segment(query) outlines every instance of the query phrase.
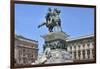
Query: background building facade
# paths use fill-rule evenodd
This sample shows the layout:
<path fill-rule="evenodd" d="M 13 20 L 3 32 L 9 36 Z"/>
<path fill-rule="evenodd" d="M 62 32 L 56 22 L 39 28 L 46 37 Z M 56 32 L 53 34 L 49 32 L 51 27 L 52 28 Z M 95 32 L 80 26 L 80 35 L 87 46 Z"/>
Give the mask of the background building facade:
<path fill-rule="evenodd" d="M 72 39 L 67 39 L 66 42 L 67 45 L 66 46 L 67 51 L 71 53 L 72 57 L 71 55 L 71 59 L 75 62 L 78 62 L 76 61 L 81 62 L 82 61 L 83 62 L 87 61 L 91 61 L 95 60 L 95 51 L 96 53 L 95 48 L 94 35 L 88 35 L 90 36 L 85 36 Z M 33 40 L 25 38 L 21 36 L 16 35 L 15 38 L 15 52 L 14 50 L 15 54 L 15 64 L 21 64 L 23 65 L 28 64 L 26 65 L 33 63 L 34 63 L 38 56 L 38 41 Z"/>
<path fill-rule="evenodd" d="M 31 64 L 33 61 L 34 63 L 37 58 L 38 54 L 38 42 L 34 40 L 28 39 L 21 36 L 15 35 L 15 48 L 14 52 L 15 54 L 14 59 L 15 57 L 15 65 L 22 64 L 20 65 Z"/>
<path fill-rule="evenodd" d="M 67 51 L 69 51 L 72 55 L 72 60 L 77 61 L 81 61 L 79 62 L 84 61 L 86 60 L 87 61 L 91 61 L 95 59 L 95 48 L 94 44 L 95 46 L 94 41 L 94 35 L 91 35 L 82 37 L 71 39 L 66 40 L 67 44 Z"/>

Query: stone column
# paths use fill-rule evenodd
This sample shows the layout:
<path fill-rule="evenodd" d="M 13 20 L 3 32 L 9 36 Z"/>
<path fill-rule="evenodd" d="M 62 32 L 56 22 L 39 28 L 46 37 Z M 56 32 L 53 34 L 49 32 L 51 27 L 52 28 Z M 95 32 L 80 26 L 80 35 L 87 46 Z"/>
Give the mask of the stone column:
<path fill-rule="evenodd" d="M 74 54 L 74 50 L 75 52 L 74 46 L 72 46 L 72 59 L 73 61 L 75 59 Z"/>
<path fill-rule="evenodd" d="M 90 59 L 93 59 L 93 54 L 92 49 L 93 51 L 93 46 L 91 42 L 90 44 Z"/>
<path fill-rule="evenodd" d="M 80 60 L 83 60 L 83 52 L 84 48 L 82 43 L 80 46 Z"/>
<path fill-rule="evenodd" d="M 70 51 L 70 47 L 68 45 L 67 50 L 69 53 Z"/>
<path fill-rule="evenodd" d="M 80 60 L 84 59 L 83 58 L 83 50 L 79 51 L 81 52 L 80 55 Z"/>
<path fill-rule="evenodd" d="M 90 49 L 90 59 L 93 59 L 93 56 L 92 49 Z"/>
<path fill-rule="evenodd" d="M 72 59 L 73 61 L 75 57 L 74 56 L 74 51 L 72 51 Z"/>
<path fill-rule="evenodd" d="M 76 59 L 79 59 L 78 50 L 76 52 Z"/>

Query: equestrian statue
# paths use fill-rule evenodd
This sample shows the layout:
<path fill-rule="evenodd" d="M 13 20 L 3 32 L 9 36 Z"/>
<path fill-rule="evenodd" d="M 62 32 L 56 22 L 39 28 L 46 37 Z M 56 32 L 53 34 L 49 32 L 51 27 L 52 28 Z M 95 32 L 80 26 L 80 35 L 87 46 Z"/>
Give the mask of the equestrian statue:
<path fill-rule="evenodd" d="M 56 27 L 58 31 L 59 28 L 61 32 L 62 31 L 61 24 L 61 20 L 59 16 L 61 12 L 61 11 L 56 8 L 54 8 L 53 12 L 51 8 L 48 8 L 48 12 L 45 17 L 46 21 L 39 25 L 38 24 L 38 28 L 39 28 L 45 25 L 47 27 L 49 32 L 55 32 L 53 31 L 54 27 Z"/>

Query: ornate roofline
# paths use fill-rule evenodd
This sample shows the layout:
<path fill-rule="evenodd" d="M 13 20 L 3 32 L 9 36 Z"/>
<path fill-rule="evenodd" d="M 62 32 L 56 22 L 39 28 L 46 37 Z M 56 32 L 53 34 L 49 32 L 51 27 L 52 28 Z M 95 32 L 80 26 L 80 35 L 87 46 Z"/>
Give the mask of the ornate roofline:
<path fill-rule="evenodd" d="M 94 37 L 94 34 L 90 34 L 92 35 L 87 35 L 74 38 L 70 38 L 66 40 L 67 42 L 72 41 L 84 39 L 90 38 Z"/>
<path fill-rule="evenodd" d="M 38 44 L 38 41 L 34 40 L 24 37 L 21 35 L 19 35 L 15 34 L 15 38 L 17 38 L 24 41 L 29 42 L 33 42 L 31 43 L 35 42 L 35 44 Z"/>

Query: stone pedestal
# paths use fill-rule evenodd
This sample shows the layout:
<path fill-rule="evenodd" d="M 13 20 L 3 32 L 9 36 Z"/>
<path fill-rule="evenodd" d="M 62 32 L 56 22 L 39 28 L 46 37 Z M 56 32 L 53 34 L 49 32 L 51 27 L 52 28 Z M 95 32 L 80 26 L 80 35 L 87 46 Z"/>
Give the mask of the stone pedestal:
<path fill-rule="evenodd" d="M 45 56 L 47 58 L 45 60 L 43 58 L 40 58 L 43 59 L 43 60 L 39 60 L 42 61 L 44 60 L 44 62 L 42 63 L 46 64 L 50 63 L 48 64 L 53 63 L 62 63 L 66 62 L 64 63 L 68 62 L 72 62 L 74 61 L 70 58 L 72 57 L 70 53 L 68 52 L 67 51 L 67 47 L 66 49 L 67 46 L 66 41 L 68 38 L 67 39 L 68 35 L 66 33 L 62 32 L 51 32 L 46 35 L 44 35 L 41 37 L 45 40 L 44 47 L 43 45 L 44 50 L 43 57 Z"/>
<path fill-rule="evenodd" d="M 52 51 L 51 49 L 49 56 L 50 54 L 50 58 L 48 58 L 46 62 L 45 63 L 45 64 L 58 63 L 64 63 L 73 62 L 71 59 L 71 54 L 65 50 L 63 49 L 53 49 Z"/>
<path fill-rule="evenodd" d="M 45 40 L 44 49 L 44 51 L 46 47 L 50 47 L 52 49 L 66 49 L 67 45 L 66 47 L 66 40 L 68 36 L 68 35 L 63 32 L 50 32 L 52 33 L 47 33 L 49 34 L 45 35 L 41 37 Z"/>

